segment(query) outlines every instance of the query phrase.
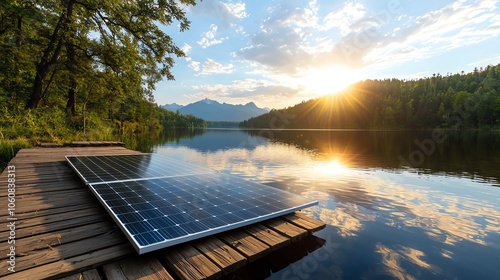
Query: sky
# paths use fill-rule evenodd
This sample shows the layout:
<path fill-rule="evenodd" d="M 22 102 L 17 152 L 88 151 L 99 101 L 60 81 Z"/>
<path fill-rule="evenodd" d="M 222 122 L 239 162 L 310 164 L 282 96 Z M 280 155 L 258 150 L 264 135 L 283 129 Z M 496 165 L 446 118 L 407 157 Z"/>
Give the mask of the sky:
<path fill-rule="evenodd" d="M 360 80 L 389 78 L 412 79 L 431 76 L 436 73 L 444 75 L 457 73 L 500 63 L 500 1 L 482 0 L 424 0 L 420 1 L 400 0 L 372 1 L 298 0 L 243 1 L 239 0 L 204 0 L 196 5 L 185 7 L 187 18 L 191 21 L 190 30 L 180 32 L 177 23 L 162 28 L 187 55 L 183 58 L 177 58 L 172 71 L 176 81 L 165 80 L 158 83 L 154 92 L 155 100 L 160 105 L 174 103 L 185 105 L 206 98 L 233 104 L 243 104 L 254 102 L 258 107 L 283 108 L 324 95 L 338 92 L 347 86 Z"/>

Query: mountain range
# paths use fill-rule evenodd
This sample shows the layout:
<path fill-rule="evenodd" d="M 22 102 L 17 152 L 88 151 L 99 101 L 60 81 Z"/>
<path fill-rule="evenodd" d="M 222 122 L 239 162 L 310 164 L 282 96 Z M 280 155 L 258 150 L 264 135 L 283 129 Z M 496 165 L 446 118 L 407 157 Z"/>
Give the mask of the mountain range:
<path fill-rule="evenodd" d="M 184 106 L 175 103 L 163 105 L 162 107 L 171 111 L 178 111 L 182 114 L 190 114 L 208 121 L 216 121 L 239 122 L 270 112 L 268 108 L 258 108 L 255 103 L 251 102 L 244 105 L 240 104 L 236 105 L 224 103 L 220 103 L 216 101 L 207 98 Z"/>

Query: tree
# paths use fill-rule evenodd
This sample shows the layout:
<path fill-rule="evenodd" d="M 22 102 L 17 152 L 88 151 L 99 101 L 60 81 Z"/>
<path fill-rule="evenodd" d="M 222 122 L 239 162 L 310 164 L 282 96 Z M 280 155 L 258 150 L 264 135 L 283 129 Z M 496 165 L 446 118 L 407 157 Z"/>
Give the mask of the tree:
<path fill-rule="evenodd" d="M 95 69 L 109 68 L 118 76 L 134 70 L 141 77 L 140 82 L 149 89 L 153 89 L 156 82 L 163 78 L 173 79 L 170 69 L 174 63 L 173 56 L 180 57 L 184 56 L 182 50 L 174 44 L 172 38 L 161 30 L 160 25 L 171 25 L 175 20 L 179 22 L 180 32 L 189 28 L 189 22 L 179 4 L 195 5 L 195 0 L 166 1 L 136 0 L 131 1 L 111 0 L 103 1 L 81 0 L 67 0 L 63 1 L 43 1 L 35 5 L 40 13 L 44 13 L 48 22 L 52 28 L 43 45 L 42 55 L 36 64 L 36 74 L 34 79 L 31 93 L 25 107 L 33 109 L 38 107 L 43 97 L 43 93 L 53 72 L 59 70 L 55 67 L 66 58 L 74 67 L 77 50 L 83 54 L 80 58 L 85 57 L 91 61 Z M 74 76 L 70 76 L 68 100 L 68 109 L 73 112 L 75 97 L 76 82 L 72 80 Z"/>
<path fill-rule="evenodd" d="M 33 1 L 19 1 L 8 0 L 0 2 L 0 95 L 0 99 L 9 109 L 17 109 L 19 103 L 23 103 L 27 95 L 25 93 L 31 86 L 35 72 L 32 66 L 37 58 L 36 54 L 40 52 L 39 43 L 39 32 L 42 28 L 43 16 L 35 7 Z"/>

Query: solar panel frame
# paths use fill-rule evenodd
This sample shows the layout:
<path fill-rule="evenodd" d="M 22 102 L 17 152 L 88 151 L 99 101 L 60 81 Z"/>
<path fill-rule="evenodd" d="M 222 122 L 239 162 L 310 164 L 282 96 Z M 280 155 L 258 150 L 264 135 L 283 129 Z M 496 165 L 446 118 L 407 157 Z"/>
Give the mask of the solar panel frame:
<path fill-rule="evenodd" d="M 83 181 L 88 185 L 92 192 L 117 224 L 139 254 L 145 253 L 208 236 L 260 222 L 294 212 L 301 209 L 316 205 L 318 201 L 312 201 L 301 196 L 235 176 L 190 164 L 187 171 L 199 171 L 188 174 L 169 175 L 158 177 L 133 178 L 129 175 L 127 180 L 119 180 L 103 181 L 99 175 L 99 180 L 94 180 L 84 175 L 78 170 L 79 164 L 74 164 L 77 157 L 86 157 L 97 158 L 103 156 L 66 156 L 67 160 Z M 158 154 L 136 154 L 140 157 L 158 157 Z M 128 155 L 113 155 L 115 158 Z M 174 162 L 181 162 L 176 160 L 167 158 Z M 281 208 L 275 206 L 281 204 Z"/>

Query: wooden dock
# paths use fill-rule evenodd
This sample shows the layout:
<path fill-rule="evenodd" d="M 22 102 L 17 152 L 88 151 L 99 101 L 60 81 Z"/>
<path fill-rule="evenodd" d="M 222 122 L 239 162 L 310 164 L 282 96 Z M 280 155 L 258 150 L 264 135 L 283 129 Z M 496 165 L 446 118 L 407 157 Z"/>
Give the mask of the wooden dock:
<path fill-rule="evenodd" d="M 16 191 L 15 214 L 11 217 L 7 214 L 8 193 L 7 189 L 8 175 L 7 168 L 0 176 L 0 225 L 0 279 L 42 279 L 47 278 L 80 279 L 215 279 L 240 273 L 267 255 L 274 263 L 277 256 L 283 256 L 290 248 L 298 246 L 307 246 L 308 239 L 315 238 L 311 233 L 325 227 L 324 223 L 298 213 L 291 214 L 271 220 L 139 256 L 102 206 L 66 162 L 64 156 L 71 155 L 134 154 L 138 152 L 115 146 L 102 147 L 80 143 L 80 147 L 64 147 L 23 149 L 10 161 L 9 165 L 15 166 Z M 9 271 L 8 255 L 11 247 L 7 242 L 11 232 L 8 226 L 10 218 L 15 218 L 15 273 Z M 298 253 L 299 258 L 320 246 L 314 241 L 316 248 L 306 248 L 304 252 Z"/>

